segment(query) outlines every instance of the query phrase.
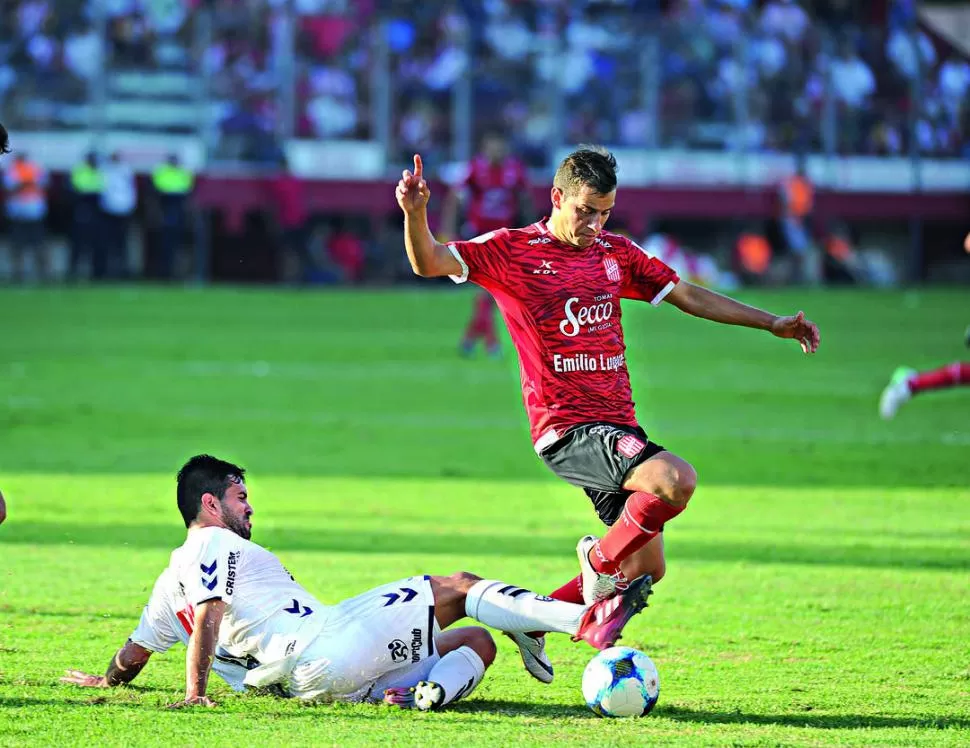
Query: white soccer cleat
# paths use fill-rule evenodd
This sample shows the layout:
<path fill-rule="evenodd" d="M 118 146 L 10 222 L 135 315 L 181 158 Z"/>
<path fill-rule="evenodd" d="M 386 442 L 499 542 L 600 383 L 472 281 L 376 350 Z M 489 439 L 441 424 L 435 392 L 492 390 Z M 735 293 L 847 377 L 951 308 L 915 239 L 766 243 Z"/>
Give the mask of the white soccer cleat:
<path fill-rule="evenodd" d="M 385 703 L 409 709 L 417 709 L 421 711 L 435 710 L 441 706 L 445 697 L 444 689 L 437 683 L 429 681 L 420 681 L 415 686 L 392 688 L 385 690 L 383 698 Z"/>
<path fill-rule="evenodd" d="M 628 582 L 621 576 L 613 576 L 598 572 L 593 568 L 589 560 L 589 553 L 598 540 L 595 536 L 587 535 L 580 539 L 577 545 L 577 554 L 580 565 L 582 577 L 582 590 L 584 601 L 587 605 L 591 605 L 614 596 L 628 587 Z"/>
<path fill-rule="evenodd" d="M 915 370 L 901 366 L 895 370 L 889 383 L 883 391 L 880 399 L 879 410 L 882 418 L 888 420 L 893 418 L 901 406 L 911 398 L 911 393 L 908 382 L 911 377 L 916 374 Z"/>
<path fill-rule="evenodd" d="M 507 636 L 515 642 L 519 649 L 523 663 L 528 673 L 537 680 L 545 684 L 552 683 L 554 676 L 554 670 L 551 662 L 545 652 L 545 636 L 533 637 L 525 633 L 513 632 L 506 632 Z"/>

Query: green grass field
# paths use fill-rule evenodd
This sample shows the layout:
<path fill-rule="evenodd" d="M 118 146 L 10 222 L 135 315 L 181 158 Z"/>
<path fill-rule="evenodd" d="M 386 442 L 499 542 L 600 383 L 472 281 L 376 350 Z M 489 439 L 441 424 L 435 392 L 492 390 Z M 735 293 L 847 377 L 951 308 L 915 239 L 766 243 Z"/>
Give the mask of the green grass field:
<path fill-rule="evenodd" d="M 174 472 L 187 457 L 204 450 L 245 465 L 254 508 L 254 540 L 272 548 L 305 586 L 329 603 L 406 575 L 466 569 L 546 592 L 576 573 L 575 540 L 599 527 L 584 495 L 551 476 L 531 452 L 514 361 L 460 360 L 454 351 L 472 296 L 429 287 L 428 291 L 288 293 L 259 290 L 0 290 L 0 482 L 11 516 L 0 529 L 0 744 L 45 745 L 483 745 L 583 743 L 589 745 L 968 745 L 970 739 L 970 390 L 926 395 L 886 424 L 876 416 L 877 396 L 895 365 L 935 366 L 967 356 L 961 339 L 969 316 L 966 290 L 898 293 L 826 292 L 744 293 L 741 298 L 781 312 L 803 307 L 822 327 L 822 348 L 814 358 L 763 333 L 715 326 L 666 308 L 625 305 L 629 357 L 640 417 L 651 436 L 695 464 L 701 480 L 690 509 L 667 528 L 668 575 L 622 642 L 648 651 L 661 671 L 661 701 L 651 717 L 631 722 L 599 720 L 583 706 L 578 681 L 592 651 L 561 636 L 550 641 L 557 681 L 542 687 L 523 672 L 513 645 L 500 636 L 498 661 L 471 699 L 444 713 L 422 714 L 364 705 L 313 706 L 230 692 L 216 681 L 217 710 L 166 712 L 183 689 L 184 648 L 156 657 L 131 688 L 93 692 L 57 683 L 66 667 L 101 672 L 132 630 L 155 577 L 184 535 L 174 498 Z"/>

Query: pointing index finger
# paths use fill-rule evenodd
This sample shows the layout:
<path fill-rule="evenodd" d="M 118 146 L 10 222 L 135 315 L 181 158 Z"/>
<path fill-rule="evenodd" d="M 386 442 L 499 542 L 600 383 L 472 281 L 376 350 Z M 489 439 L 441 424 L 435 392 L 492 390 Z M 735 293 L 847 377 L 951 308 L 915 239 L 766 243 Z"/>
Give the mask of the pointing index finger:
<path fill-rule="evenodd" d="M 414 154 L 414 175 L 419 181 L 423 176 L 423 162 L 420 154 Z"/>

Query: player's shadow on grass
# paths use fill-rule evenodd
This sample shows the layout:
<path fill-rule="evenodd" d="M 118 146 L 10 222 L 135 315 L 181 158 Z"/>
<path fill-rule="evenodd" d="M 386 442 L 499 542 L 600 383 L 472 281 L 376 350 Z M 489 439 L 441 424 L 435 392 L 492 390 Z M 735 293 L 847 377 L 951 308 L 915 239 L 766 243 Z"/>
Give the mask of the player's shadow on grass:
<path fill-rule="evenodd" d="M 945 715 L 931 715 L 904 717 L 869 715 L 827 715 L 806 713 L 800 714 L 756 714 L 741 712 L 713 712 L 690 709 L 674 706 L 658 706 L 654 715 L 676 721 L 703 724 L 745 724 L 768 725 L 837 730 L 918 728 L 929 729 L 970 729 L 970 718 Z"/>
<path fill-rule="evenodd" d="M 116 707 L 132 709 L 141 709 L 147 707 L 144 703 L 136 701 L 120 699 L 110 692 L 99 693 L 92 689 L 88 689 L 93 693 L 79 695 L 75 693 L 76 698 L 17 697 L 0 697 L 0 709 L 9 708 L 22 708 L 55 707 L 60 710 L 71 709 L 89 709 L 101 707 Z M 168 689 L 174 694 L 171 698 L 171 702 L 178 700 L 179 696 L 177 691 Z"/>
<path fill-rule="evenodd" d="M 474 556 L 540 556 L 568 558 L 573 555 L 577 538 L 573 535 L 558 537 L 455 532 L 429 533 L 381 531 L 308 530 L 303 528 L 279 526 L 265 529 L 256 528 L 254 540 L 276 552 L 297 550 L 323 552 L 444 555 L 466 558 Z M 927 544 L 905 546 L 854 543 L 842 545 L 837 542 L 789 542 L 778 544 L 758 540 L 725 542 L 678 537 L 675 533 L 668 541 L 668 554 L 676 559 L 728 563 L 788 564 L 880 568 L 970 569 L 970 553 L 951 547 Z M 184 542 L 184 531 L 176 525 L 97 523 L 80 525 L 54 522 L 22 522 L 4 528 L 3 544 L 70 545 L 120 548 L 126 546 L 170 550 Z M 432 568 L 428 571 L 452 571 Z"/>
<path fill-rule="evenodd" d="M 457 713 L 470 714 L 482 714 L 532 718 L 538 717 L 554 719 L 561 719 L 565 718 L 598 720 L 600 718 L 583 705 L 542 704 L 485 698 L 480 700 L 461 701 L 447 707 L 448 711 Z"/>

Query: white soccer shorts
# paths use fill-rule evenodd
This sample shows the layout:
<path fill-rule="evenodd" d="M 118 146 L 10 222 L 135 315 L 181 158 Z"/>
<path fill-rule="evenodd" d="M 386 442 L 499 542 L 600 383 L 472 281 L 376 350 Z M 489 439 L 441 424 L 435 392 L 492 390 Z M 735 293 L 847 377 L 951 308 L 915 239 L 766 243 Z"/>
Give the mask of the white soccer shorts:
<path fill-rule="evenodd" d="M 376 588 L 342 602 L 330 609 L 325 629 L 305 650 L 290 675 L 287 691 L 294 697 L 312 700 L 364 701 L 370 698 L 379 701 L 385 688 L 414 684 L 425 677 L 438 658 L 433 639 L 439 631 L 434 616 L 434 598 L 429 576 L 411 577 Z"/>

